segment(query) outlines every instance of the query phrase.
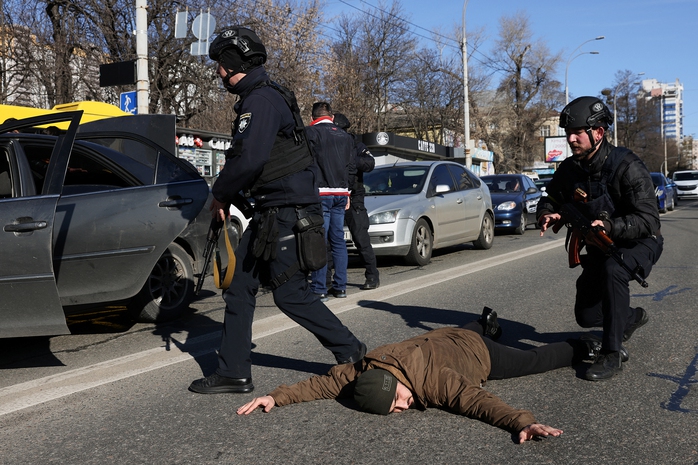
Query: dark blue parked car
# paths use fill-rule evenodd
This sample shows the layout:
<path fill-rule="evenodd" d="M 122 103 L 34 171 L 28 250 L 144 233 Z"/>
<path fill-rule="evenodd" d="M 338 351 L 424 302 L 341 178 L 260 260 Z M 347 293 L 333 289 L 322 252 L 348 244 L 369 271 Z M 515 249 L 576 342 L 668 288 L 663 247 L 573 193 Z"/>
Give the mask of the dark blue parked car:
<path fill-rule="evenodd" d="M 482 181 L 486 183 L 490 191 L 495 218 L 495 229 L 506 230 L 511 230 L 517 234 L 524 234 L 526 227 L 529 222 L 535 223 L 535 216 L 538 201 L 542 194 L 530 177 L 520 174 L 483 175 Z"/>
<path fill-rule="evenodd" d="M 676 185 L 673 181 L 668 179 L 660 172 L 652 172 L 651 175 L 655 188 L 655 192 L 657 197 L 658 207 L 660 213 L 665 213 L 673 210 L 678 201 L 678 195 Z"/>

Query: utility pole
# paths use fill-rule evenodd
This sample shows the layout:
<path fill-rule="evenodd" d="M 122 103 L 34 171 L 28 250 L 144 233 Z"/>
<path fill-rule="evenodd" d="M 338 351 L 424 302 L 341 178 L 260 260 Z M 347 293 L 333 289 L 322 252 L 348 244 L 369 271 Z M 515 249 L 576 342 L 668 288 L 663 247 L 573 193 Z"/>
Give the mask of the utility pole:
<path fill-rule="evenodd" d="M 149 89 L 148 66 L 148 57 L 147 52 L 148 48 L 147 27 L 147 0 L 136 0 L 136 29 L 134 33 L 136 37 L 137 67 L 137 114 L 148 114 L 149 106 Z"/>

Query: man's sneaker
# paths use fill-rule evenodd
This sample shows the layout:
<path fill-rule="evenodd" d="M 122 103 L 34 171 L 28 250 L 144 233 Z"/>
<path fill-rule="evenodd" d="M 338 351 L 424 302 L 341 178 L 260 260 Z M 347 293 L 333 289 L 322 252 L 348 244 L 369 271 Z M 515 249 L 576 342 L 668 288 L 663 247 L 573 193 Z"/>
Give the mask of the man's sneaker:
<path fill-rule="evenodd" d="M 623 342 L 628 341 L 634 332 L 636 330 L 647 323 L 649 319 L 648 314 L 642 307 L 637 307 L 636 310 L 638 314 L 637 314 L 635 323 L 631 324 L 625 331 L 623 335 Z"/>
<path fill-rule="evenodd" d="M 315 294 L 321 302 L 326 302 L 330 299 L 329 298 L 326 294 L 322 293 L 318 294 Z"/>
<path fill-rule="evenodd" d="M 622 365 L 620 352 L 613 352 L 605 354 L 599 354 L 594 363 L 589 368 L 586 373 L 586 379 L 596 381 L 609 379 L 621 371 L 622 371 Z"/>
<path fill-rule="evenodd" d="M 222 376 L 216 373 L 207 377 L 196 380 L 190 384 L 189 389 L 191 391 L 203 394 L 232 393 L 246 393 L 251 392 L 254 388 L 251 378 L 231 378 Z"/>
<path fill-rule="evenodd" d="M 485 306 L 483 309 L 482 314 L 479 320 L 478 320 L 483 327 L 483 331 L 485 336 L 489 336 L 492 340 L 496 340 L 500 338 L 502 334 L 502 330 L 500 326 L 497 321 L 497 313 L 490 308 Z"/>
<path fill-rule="evenodd" d="M 588 354 L 587 359 L 595 360 L 600 354 L 602 345 L 601 338 L 591 333 L 582 335 L 579 339 L 586 344 L 588 350 Z M 622 362 L 627 362 L 629 359 L 629 354 L 626 348 L 622 344 L 619 350 Z"/>

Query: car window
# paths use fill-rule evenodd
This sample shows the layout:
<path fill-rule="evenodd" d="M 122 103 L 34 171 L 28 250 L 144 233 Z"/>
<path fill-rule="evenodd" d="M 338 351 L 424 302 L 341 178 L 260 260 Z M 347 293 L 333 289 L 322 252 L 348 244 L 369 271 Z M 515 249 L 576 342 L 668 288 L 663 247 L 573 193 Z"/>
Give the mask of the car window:
<path fill-rule="evenodd" d="M 674 173 L 673 177 L 674 181 L 685 181 L 698 180 L 698 171 L 691 171 L 687 172 L 678 172 Z"/>
<path fill-rule="evenodd" d="M 457 165 L 452 165 L 450 164 L 445 166 L 447 166 L 453 177 L 458 185 L 458 190 L 462 190 L 471 189 L 475 187 L 473 179 L 468 175 L 467 171 L 464 167 Z"/>
<path fill-rule="evenodd" d="M 143 184 L 138 179 L 121 169 L 117 164 L 101 154 L 89 151 L 86 147 L 75 144 L 69 160 L 63 187 L 63 194 L 71 194 L 137 186 Z M 53 142 L 49 143 L 26 142 L 21 144 L 30 165 L 37 191 L 41 192 L 48 165 L 53 147 Z"/>
<path fill-rule="evenodd" d="M 374 195 L 391 195 L 416 194 L 422 190 L 425 180 L 427 172 L 427 168 L 406 166 L 407 167 L 396 166 L 392 166 L 388 168 L 374 169 L 372 172 L 364 173 L 364 185 L 367 194 Z"/>
<path fill-rule="evenodd" d="M 0 199 L 5 198 L 9 198 L 13 196 L 12 189 L 12 183 L 10 174 L 10 170 L 8 154 L 7 149 L 3 147 L 4 148 L 0 148 Z"/>
<path fill-rule="evenodd" d="M 432 174 L 430 179 L 429 186 L 431 192 L 435 191 L 437 185 L 447 185 L 450 191 L 455 191 L 456 187 L 450 172 L 447 165 L 437 165 Z"/>

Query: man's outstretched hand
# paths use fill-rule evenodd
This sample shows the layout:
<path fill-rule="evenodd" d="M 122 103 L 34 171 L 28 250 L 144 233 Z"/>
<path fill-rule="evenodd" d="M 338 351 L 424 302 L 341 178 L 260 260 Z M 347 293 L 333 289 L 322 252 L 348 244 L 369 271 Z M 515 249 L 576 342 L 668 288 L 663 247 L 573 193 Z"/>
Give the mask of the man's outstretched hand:
<path fill-rule="evenodd" d="M 521 444 L 528 440 L 530 440 L 537 436 L 541 436 L 546 437 L 550 435 L 557 437 L 561 435 L 563 431 L 559 429 L 553 428 L 549 426 L 541 424 L 530 424 L 522 429 L 519 433 L 519 444 Z"/>
<path fill-rule="evenodd" d="M 263 412 L 268 413 L 275 405 L 275 400 L 270 396 L 264 396 L 262 397 L 258 397 L 238 408 L 237 413 L 239 415 L 248 415 L 259 407 L 263 407 Z"/>

